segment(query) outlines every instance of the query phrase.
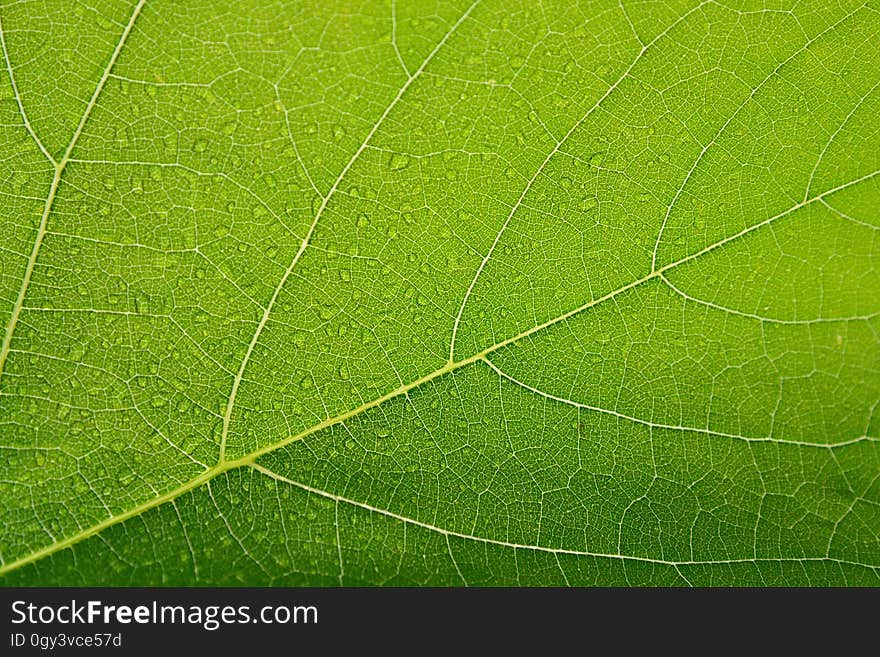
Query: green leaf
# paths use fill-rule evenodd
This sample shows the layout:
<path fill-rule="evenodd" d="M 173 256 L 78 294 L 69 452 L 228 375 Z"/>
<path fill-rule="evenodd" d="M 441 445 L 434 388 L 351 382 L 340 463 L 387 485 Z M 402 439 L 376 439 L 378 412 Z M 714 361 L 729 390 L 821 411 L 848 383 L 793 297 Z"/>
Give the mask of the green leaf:
<path fill-rule="evenodd" d="M 1 584 L 825 585 L 880 584 L 880 60 L 880 6 L 875 2 L 542 2 L 508 0 L 329 3 L 21 0 L 0 6 L 0 327 L 0 580 Z"/>

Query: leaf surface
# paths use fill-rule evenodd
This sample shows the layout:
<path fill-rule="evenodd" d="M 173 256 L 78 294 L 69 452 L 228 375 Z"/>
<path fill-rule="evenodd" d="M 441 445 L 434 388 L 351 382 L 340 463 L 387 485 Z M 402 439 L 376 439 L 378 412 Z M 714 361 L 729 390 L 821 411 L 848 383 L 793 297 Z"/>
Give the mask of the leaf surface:
<path fill-rule="evenodd" d="M 21 0 L 0 5 L 0 327 L 0 580 L 3 584 L 522 585 L 877 585 L 880 581 L 880 142 L 877 2 L 502 2 L 218 2 Z"/>

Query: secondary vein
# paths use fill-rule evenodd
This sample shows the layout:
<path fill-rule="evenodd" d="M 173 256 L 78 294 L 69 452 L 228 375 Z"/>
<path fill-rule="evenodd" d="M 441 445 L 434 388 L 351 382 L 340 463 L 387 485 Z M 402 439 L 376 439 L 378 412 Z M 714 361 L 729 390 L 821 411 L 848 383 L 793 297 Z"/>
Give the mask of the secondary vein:
<path fill-rule="evenodd" d="M 371 129 L 360 146 L 340 172 L 327 194 L 323 197 L 320 205 L 294 257 L 275 288 L 269 302 L 266 306 L 250 342 L 234 379 L 230 394 L 225 407 L 221 437 L 219 463 L 224 463 L 226 459 L 226 448 L 233 409 L 238 391 L 251 356 L 267 323 L 272 310 L 286 282 L 309 244 L 322 215 L 341 182 L 366 148 L 378 129 L 412 84 L 422 73 L 425 68 L 457 29 L 467 18 L 481 0 L 476 0 L 462 15 L 427 56 L 415 73 L 409 76 L 396 95 L 385 109 Z"/>
<path fill-rule="evenodd" d="M 21 286 L 7 324 L 2 345 L 0 349 L 0 377 L 2 377 L 13 337 L 23 307 L 24 301 L 46 231 L 49 217 L 60 183 L 63 173 L 85 125 L 103 89 L 142 8 L 147 0 L 140 0 L 135 7 L 125 28 L 110 58 L 63 155 L 56 165 L 49 192 L 46 199 L 32 250 L 28 260 Z M 5 41 L 2 49 L 6 55 Z"/>

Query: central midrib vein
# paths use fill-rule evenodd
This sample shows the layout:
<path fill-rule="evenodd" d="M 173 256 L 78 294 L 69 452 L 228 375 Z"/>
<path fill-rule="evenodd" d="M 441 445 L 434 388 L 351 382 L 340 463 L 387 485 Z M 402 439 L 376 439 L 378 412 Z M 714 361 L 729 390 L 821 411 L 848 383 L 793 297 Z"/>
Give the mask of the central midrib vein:
<path fill-rule="evenodd" d="M 659 268 L 643 277 L 588 302 L 570 311 L 495 344 L 465 359 L 449 363 L 432 372 L 369 402 L 312 426 L 304 431 L 277 442 L 264 446 L 235 459 L 225 460 L 178 487 L 145 502 L 121 514 L 110 517 L 74 535 L 46 546 L 26 556 L 0 566 L 0 576 L 72 546 L 106 529 L 179 497 L 230 470 L 254 464 L 258 458 L 328 428 L 341 423 L 438 378 L 469 365 L 486 360 L 493 353 L 568 319 L 630 290 L 660 277 L 665 273 L 759 229 L 804 207 L 842 190 L 879 175 L 879 170 L 828 190 L 803 202 L 798 203 L 780 213 L 706 247 L 699 251 Z"/>

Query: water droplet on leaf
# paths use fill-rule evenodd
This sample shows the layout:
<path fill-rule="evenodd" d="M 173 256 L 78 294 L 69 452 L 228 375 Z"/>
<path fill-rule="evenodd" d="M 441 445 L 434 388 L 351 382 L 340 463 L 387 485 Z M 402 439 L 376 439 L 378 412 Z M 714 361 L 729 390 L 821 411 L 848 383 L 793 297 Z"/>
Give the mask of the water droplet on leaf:
<path fill-rule="evenodd" d="M 396 153 L 391 156 L 389 163 L 391 170 L 401 170 L 407 167 L 410 160 L 409 156 L 401 154 Z"/>

